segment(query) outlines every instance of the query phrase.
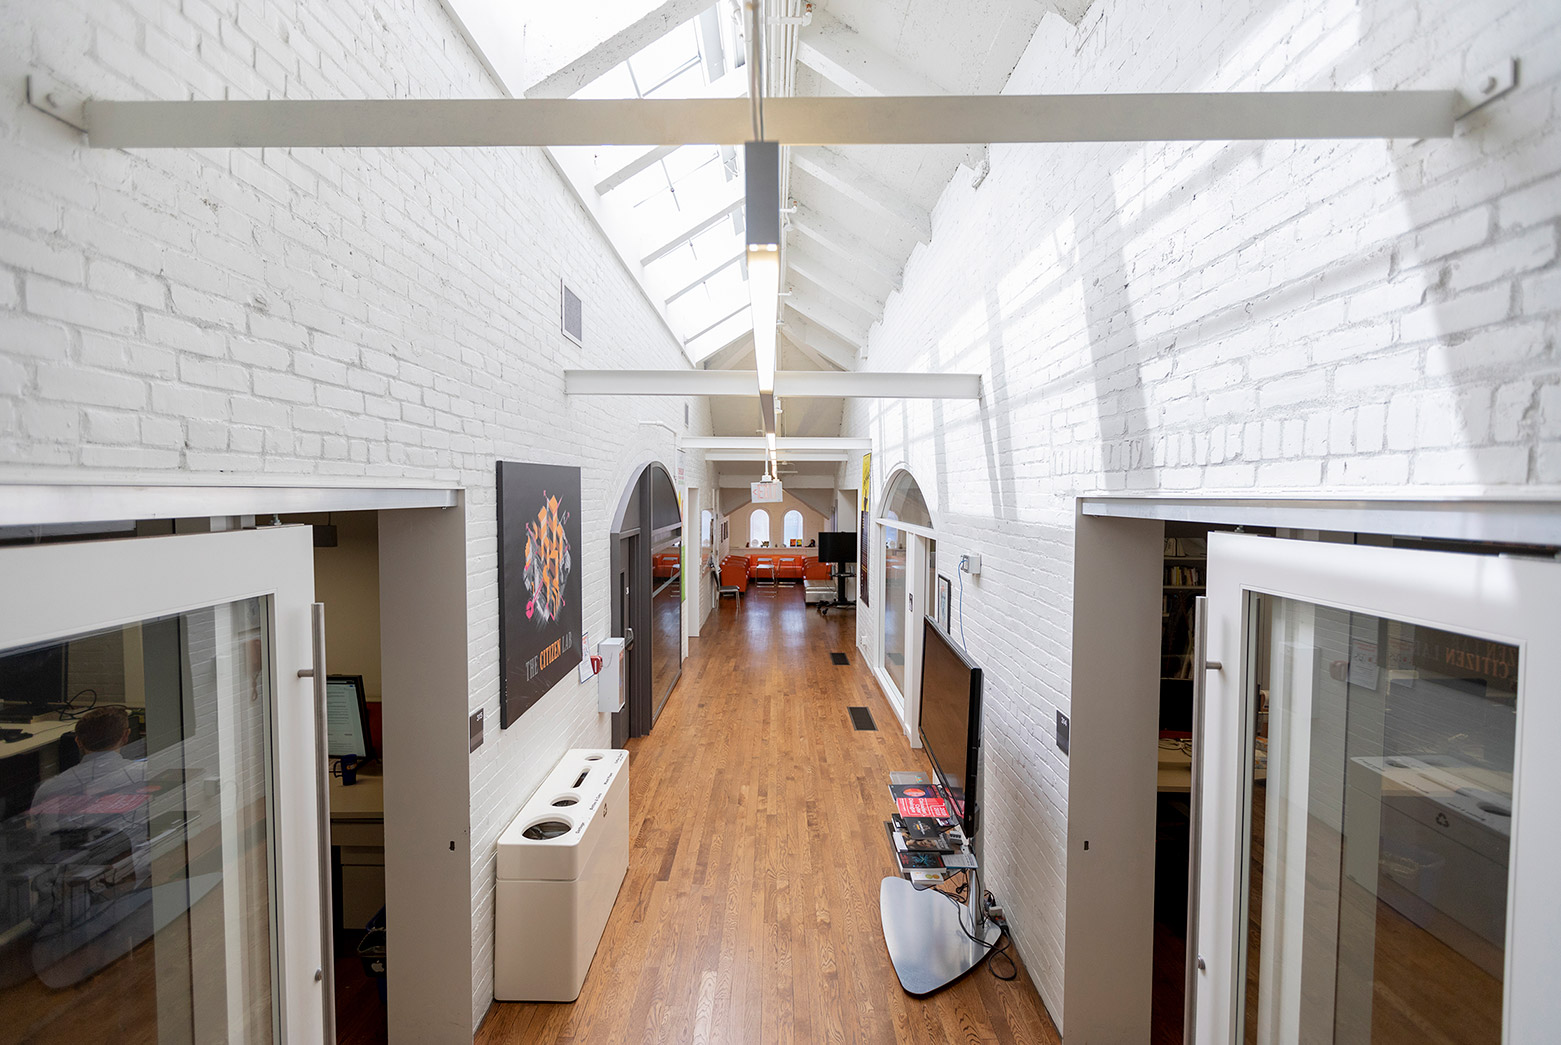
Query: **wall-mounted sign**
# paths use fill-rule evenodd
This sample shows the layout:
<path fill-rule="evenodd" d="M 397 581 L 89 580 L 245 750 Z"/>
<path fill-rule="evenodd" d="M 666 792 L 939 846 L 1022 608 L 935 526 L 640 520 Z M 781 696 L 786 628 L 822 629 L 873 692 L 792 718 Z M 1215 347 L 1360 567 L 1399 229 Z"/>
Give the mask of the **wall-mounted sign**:
<path fill-rule="evenodd" d="M 777 479 L 766 482 L 755 482 L 751 484 L 751 500 L 755 503 L 782 503 L 784 495 L 781 482 Z"/>

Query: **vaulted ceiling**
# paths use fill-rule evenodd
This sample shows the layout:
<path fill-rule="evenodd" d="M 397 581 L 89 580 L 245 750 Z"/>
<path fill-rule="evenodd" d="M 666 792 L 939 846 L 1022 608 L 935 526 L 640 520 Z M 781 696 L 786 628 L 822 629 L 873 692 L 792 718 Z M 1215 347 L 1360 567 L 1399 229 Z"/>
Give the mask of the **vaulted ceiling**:
<path fill-rule="evenodd" d="M 853 370 L 914 249 L 931 236 L 931 210 L 952 178 L 985 176 L 985 146 L 786 147 L 782 157 L 783 229 L 780 370 Z M 754 365 L 745 260 L 742 149 L 690 145 L 673 148 L 554 149 L 554 156 L 698 367 L 750 370 Z M 742 0 L 599 0 L 591 5 L 512 4 L 503 0 L 445 0 L 495 72 L 515 96 L 605 98 L 737 97 L 747 95 L 749 46 Z M 1001 91 L 1043 16 L 1052 12 L 1076 22 L 1091 0 L 961 0 L 960 4 L 886 0 L 765 0 L 765 96 L 996 94 Z M 794 399 L 783 403 L 778 425 L 782 436 L 839 435 L 843 404 L 839 399 Z M 745 437 L 759 430 L 758 400 L 713 398 L 714 433 Z M 794 460 L 792 475 L 834 475 L 839 462 Z M 761 463 L 731 462 L 724 469 L 757 474 Z"/>

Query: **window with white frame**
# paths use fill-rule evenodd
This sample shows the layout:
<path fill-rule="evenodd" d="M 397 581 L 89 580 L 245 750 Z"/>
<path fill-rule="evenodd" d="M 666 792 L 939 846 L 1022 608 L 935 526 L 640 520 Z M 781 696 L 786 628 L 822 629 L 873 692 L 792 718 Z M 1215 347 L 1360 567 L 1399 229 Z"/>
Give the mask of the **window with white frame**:
<path fill-rule="evenodd" d="M 801 542 L 803 535 L 803 517 L 801 511 L 791 510 L 785 514 L 783 522 L 783 535 L 786 546 L 791 546 L 793 541 Z"/>
<path fill-rule="evenodd" d="M 768 511 L 763 509 L 756 509 L 751 513 L 749 523 L 748 546 L 755 547 L 767 544 L 770 539 L 770 517 Z"/>

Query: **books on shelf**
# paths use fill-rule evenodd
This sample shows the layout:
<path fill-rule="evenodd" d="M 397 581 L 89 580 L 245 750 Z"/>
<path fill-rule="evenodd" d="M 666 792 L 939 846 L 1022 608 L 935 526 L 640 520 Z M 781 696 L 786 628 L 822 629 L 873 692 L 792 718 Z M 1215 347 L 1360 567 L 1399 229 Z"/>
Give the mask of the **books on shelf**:
<path fill-rule="evenodd" d="M 1193 557 L 1202 558 L 1207 556 L 1207 539 L 1190 537 L 1180 538 L 1167 537 L 1165 541 L 1165 548 L 1164 555 L 1168 557 Z"/>
<path fill-rule="evenodd" d="M 1204 582 L 1205 569 L 1201 566 L 1178 565 L 1165 565 L 1164 570 L 1164 586 L 1177 587 L 1202 586 Z"/>
<path fill-rule="evenodd" d="M 919 784 L 906 785 L 892 784 L 890 789 L 895 801 L 897 812 L 903 817 L 913 817 L 950 818 L 950 813 L 944 800 L 932 786 Z"/>
<path fill-rule="evenodd" d="M 904 843 L 903 848 L 913 851 L 948 853 L 957 851 L 962 847 L 963 837 L 958 828 L 957 822 L 948 818 L 918 817 L 905 817 L 895 813 L 894 820 L 895 826 Z"/>

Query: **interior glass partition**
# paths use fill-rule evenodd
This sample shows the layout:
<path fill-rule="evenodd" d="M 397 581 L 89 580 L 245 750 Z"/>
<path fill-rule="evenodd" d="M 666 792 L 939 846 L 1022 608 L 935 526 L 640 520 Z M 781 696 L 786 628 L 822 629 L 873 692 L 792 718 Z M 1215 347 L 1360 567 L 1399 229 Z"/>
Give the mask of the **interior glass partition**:
<path fill-rule="evenodd" d="M 1519 669 L 1519 647 L 1459 633 L 1293 599 L 1250 593 L 1253 655 L 1247 685 L 1247 907 L 1243 1040 L 1249 1043 L 1294 1042 L 1501 1042 Z"/>
<path fill-rule="evenodd" d="M 253 598 L 0 652 L 0 712 L 5 743 L 0 749 L 0 881 L 0 1039 L 20 1041 L 270 1042 L 278 1036 L 275 932 L 270 597 Z"/>

